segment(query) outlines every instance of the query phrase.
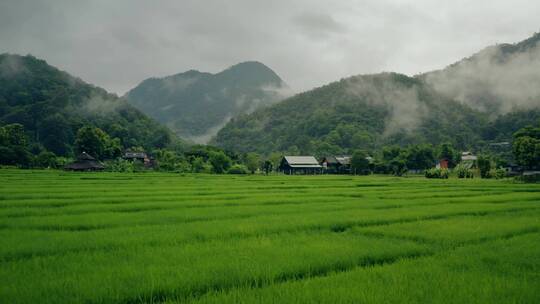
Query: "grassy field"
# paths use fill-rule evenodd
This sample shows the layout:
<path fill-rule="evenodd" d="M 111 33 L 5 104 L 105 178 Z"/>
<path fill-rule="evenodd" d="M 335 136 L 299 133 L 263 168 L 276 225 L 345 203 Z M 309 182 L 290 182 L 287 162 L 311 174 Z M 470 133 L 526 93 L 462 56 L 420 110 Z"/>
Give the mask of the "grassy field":
<path fill-rule="evenodd" d="M 0 177 L 0 303 L 296 303 L 540 303 L 540 185 L 523 184 L 493 180 L 431 180 L 415 178 L 328 176 L 227 176 L 207 175 L 90 173 L 84 174 L 44 171 L 2 170 Z"/>

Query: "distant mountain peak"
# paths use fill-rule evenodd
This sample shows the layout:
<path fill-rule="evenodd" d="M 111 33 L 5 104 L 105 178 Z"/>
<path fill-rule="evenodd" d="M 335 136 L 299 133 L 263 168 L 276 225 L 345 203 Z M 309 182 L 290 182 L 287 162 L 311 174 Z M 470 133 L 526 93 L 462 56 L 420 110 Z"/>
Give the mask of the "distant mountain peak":
<path fill-rule="evenodd" d="M 275 72 L 265 65 L 256 61 L 246 61 L 232 66 L 218 73 L 214 74 L 192 70 L 166 77 L 146 80 L 126 94 L 126 99 L 132 104 L 152 117 L 168 126 L 181 136 L 200 143 L 205 143 L 230 119 L 240 114 L 249 113 L 260 107 L 264 107 L 282 99 L 282 92 L 287 86 Z"/>
<path fill-rule="evenodd" d="M 265 70 L 269 71 L 273 73 L 274 71 L 264 64 L 258 61 L 246 61 L 231 66 L 222 72 L 224 72 L 229 70 L 242 69 L 258 69 Z"/>

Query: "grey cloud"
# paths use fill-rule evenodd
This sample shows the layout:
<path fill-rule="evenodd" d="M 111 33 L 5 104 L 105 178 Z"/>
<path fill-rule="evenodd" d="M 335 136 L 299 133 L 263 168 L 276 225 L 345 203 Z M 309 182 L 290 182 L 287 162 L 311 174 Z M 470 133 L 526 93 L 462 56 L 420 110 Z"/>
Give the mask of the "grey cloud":
<path fill-rule="evenodd" d="M 27 72 L 28 70 L 21 61 L 19 57 L 9 57 L 5 60 L 3 60 L 0 64 L 0 76 L 5 77 L 12 77 L 18 75 L 18 74 Z"/>
<path fill-rule="evenodd" d="M 372 104 L 380 105 L 389 110 L 389 115 L 385 124 L 385 129 L 382 136 L 391 135 L 401 131 L 409 131 L 414 130 L 427 112 L 424 104 L 419 101 L 417 86 L 408 87 L 393 81 L 378 81 L 369 76 L 367 77 L 354 78 L 347 81 L 347 87 L 348 93 Z"/>
<path fill-rule="evenodd" d="M 121 95 L 147 77 L 170 75 L 192 69 L 211 72 L 217 72 L 238 62 L 256 60 L 264 63 L 273 69 L 296 91 L 306 90 L 346 76 L 384 71 L 395 71 L 411 75 L 443 67 L 495 42 L 514 42 L 525 38 L 540 28 L 536 15 L 540 15 L 540 2 L 525 0 L 506 1 L 500 0 L 487 1 L 375 0 L 357 1 L 353 0 L 333 1 L 325 0 L 271 1 L 249 0 L 226 1 L 210 0 L 161 1 L 125 0 L 112 1 L 102 0 L 87 1 L 77 0 L 2 0 L 0 4 L 0 52 L 26 54 L 30 53 L 89 82 Z"/>
<path fill-rule="evenodd" d="M 316 13 L 304 13 L 294 17 L 292 21 L 308 36 L 312 38 L 317 39 L 323 38 L 330 34 L 343 33 L 346 31 L 345 27 L 337 22 L 335 20 L 332 16 L 326 14 Z"/>
<path fill-rule="evenodd" d="M 93 95 L 86 99 L 83 103 L 82 107 L 86 112 L 91 113 L 96 113 L 100 114 L 107 113 L 114 111 L 123 104 L 121 102 L 115 99 L 107 99 L 102 96 L 97 95 Z"/>
<path fill-rule="evenodd" d="M 470 59 L 453 66 L 445 73 L 437 72 L 428 74 L 426 80 L 440 92 L 480 110 L 489 110 L 496 113 L 507 113 L 515 107 L 522 108 L 527 108 L 540 105 L 540 44 L 524 53 L 507 54 L 503 53 L 500 47 L 490 47 L 477 54 Z"/>

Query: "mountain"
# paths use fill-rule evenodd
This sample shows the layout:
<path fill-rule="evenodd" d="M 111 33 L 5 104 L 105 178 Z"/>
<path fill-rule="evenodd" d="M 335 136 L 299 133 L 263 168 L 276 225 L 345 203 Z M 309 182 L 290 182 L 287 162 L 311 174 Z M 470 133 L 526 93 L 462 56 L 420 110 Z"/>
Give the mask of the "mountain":
<path fill-rule="evenodd" d="M 242 113 L 249 113 L 257 109 L 274 103 L 284 98 L 284 94 L 287 94 L 288 88 L 276 73 L 262 63 L 256 62 L 245 62 L 233 66 L 217 74 L 204 73 L 194 70 L 162 78 L 151 78 L 144 81 L 125 95 L 126 99 L 133 105 L 151 117 L 166 125 L 182 137 L 201 143 L 207 142 L 230 119 Z"/>
<path fill-rule="evenodd" d="M 80 79 L 49 65 L 43 60 L 38 59 L 30 55 L 26 56 L 7 54 L 0 54 L 0 125 L 19 123 L 23 125 L 32 142 L 42 146 L 58 155 L 68 156 L 72 155 L 76 132 L 81 126 L 90 125 L 101 128 L 112 137 L 120 138 L 123 147 L 141 146 L 147 148 L 163 147 L 171 142 L 172 138 L 171 132 L 130 105 L 124 100 L 100 88 L 86 83 Z"/>
<path fill-rule="evenodd" d="M 230 150 L 242 152 L 253 151 L 266 154 L 276 151 L 294 154 L 313 154 L 318 155 L 350 153 L 356 149 L 377 150 L 386 145 L 404 145 L 422 143 L 436 144 L 449 142 L 461 149 L 479 149 L 489 141 L 510 141 L 513 132 L 528 124 L 536 124 L 540 119 L 540 54 L 538 41 L 540 36 L 536 35 L 520 43 L 493 46 L 442 70 L 411 77 L 394 73 L 354 76 L 292 97 L 270 107 L 232 119 L 217 135 L 212 143 Z"/>
<path fill-rule="evenodd" d="M 465 146 L 479 140 L 475 130 L 485 123 L 486 118 L 481 113 L 454 100 L 446 98 L 418 79 L 395 73 L 384 73 L 373 75 L 355 76 L 297 95 L 271 107 L 254 112 L 234 119 L 219 132 L 214 143 L 229 150 L 244 152 L 253 151 L 266 154 L 276 150 L 293 154 L 313 154 L 317 155 L 350 153 L 354 149 L 360 148 L 372 150 L 386 144 L 433 143 L 456 140 Z"/>

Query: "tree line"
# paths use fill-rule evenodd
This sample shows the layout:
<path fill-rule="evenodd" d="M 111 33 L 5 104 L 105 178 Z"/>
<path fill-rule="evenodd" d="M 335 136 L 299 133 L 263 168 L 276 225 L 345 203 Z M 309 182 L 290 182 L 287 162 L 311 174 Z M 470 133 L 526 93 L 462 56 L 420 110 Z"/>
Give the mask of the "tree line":
<path fill-rule="evenodd" d="M 188 147 L 182 144 L 172 145 L 162 148 L 157 148 L 148 152 L 155 160 L 154 170 L 185 173 L 222 173 L 245 174 L 259 172 L 269 173 L 277 170 L 283 154 L 276 152 L 265 155 L 252 152 L 246 153 L 237 153 L 206 145 L 196 145 Z M 470 177 L 468 169 L 460 167 L 461 154 L 450 142 L 436 146 L 425 144 L 412 145 L 401 147 L 396 145 L 384 147 L 374 153 L 359 148 L 352 155 L 351 164 L 352 174 L 390 174 L 398 176 L 404 175 L 411 170 L 433 175 L 433 177 L 446 178 L 443 171 L 428 171 L 441 159 L 446 159 L 449 168 L 454 169 L 459 177 Z M 8 124 L 0 128 L 0 164 L 15 166 L 22 168 L 61 168 L 75 157 L 60 156 L 30 141 L 22 124 Z M 130 171 L 145 170 L 143 165 L 122 159 L 124 149 L 119 138 L 114 138 L 98 127 L 87 125 L 77 131 L 73 145 L 76 153 L 85 152 L 106 163 L 108 170 L 115 171 Z M 539 127 L 526 127 L 515 133 L 512 148 L 513 157 L 516 164 L 526 169 L 538 169 L 540 162 L 540 124 Z M 492 171 L 509 165 L 509 160 L 496 154 L 483 153 L 478 156 L 477 164 L 481 177 L 496 177 L 500 172 Z M 133 146 L 127 150 L 144 152 L 146 148 L 139 146 Z"/>

